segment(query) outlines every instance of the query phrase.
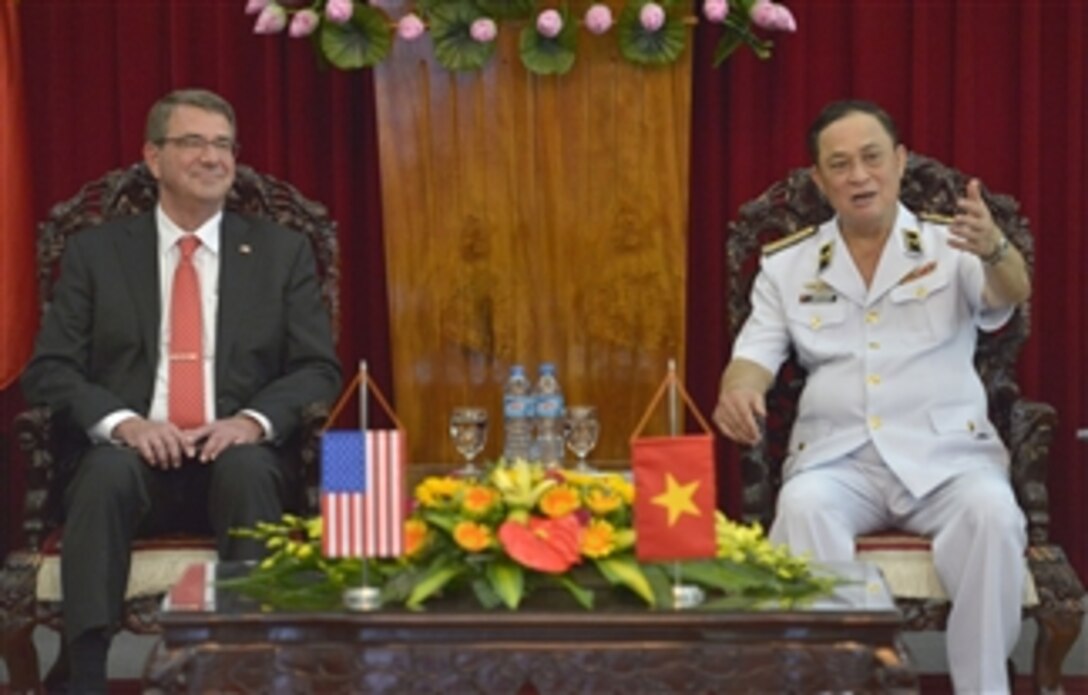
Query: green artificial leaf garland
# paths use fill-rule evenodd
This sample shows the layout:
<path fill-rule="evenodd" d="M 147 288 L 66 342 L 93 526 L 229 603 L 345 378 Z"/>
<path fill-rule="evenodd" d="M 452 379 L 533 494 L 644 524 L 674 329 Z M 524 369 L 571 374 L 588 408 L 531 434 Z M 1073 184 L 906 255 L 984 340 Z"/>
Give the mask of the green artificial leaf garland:
<path fill-rule="evenodd" d="M 651 66 L 667 65 L 676 61 L 682 53 L 686 44 L 686 30 L 682 18 L 677 15 L 672 2 L 664 0 L 658 2 L 666 12 L 665 23 L 656 31 L 649 31 L 642 26 L 640 19 L 640 12 L 645 5 L 649 4 L 652 0 L 636 0 L 625 5 L 618 18 L 617 25 L 620 51 L 624 58 L 634 63 Z"/>
<path fill-rule="evenodd" d="M 460 0 L 435 6 L 428 13 L 436 60 L 447 69 L 455 71 L 467 71 L 480 69 L 490 60 L 495 50 L 495 42 L 480 43 L 473 38 L 470 33 L 473 22 L 486 16 L 470 0 Z"/>
<path fill-rule="evenodd" d="M 522 29 L 520 37 L 520 55 L 523 65 L 531 72 L 542 75 L 560 75 L 568 73 L 575 63 L 577 35 L 577 23 L 571 20 L 569 12 L 565 7 L 560 12 L 563 24 L 559 34 L 553 38 L 546 37 L 538 31 L 534 21 Z"/>
<path fill-rule="evenodd" d="M 329 62 L 338 69 L 351 70 L 374 66 L 384 60 L 390 51 L 392 44 L 392 36 L 389 19 L 381 10 L 371 6 L 356 4 L 351 20 L 343 24 L 327 21 L 321 23 L 318 41 L 321 51 Z"/>

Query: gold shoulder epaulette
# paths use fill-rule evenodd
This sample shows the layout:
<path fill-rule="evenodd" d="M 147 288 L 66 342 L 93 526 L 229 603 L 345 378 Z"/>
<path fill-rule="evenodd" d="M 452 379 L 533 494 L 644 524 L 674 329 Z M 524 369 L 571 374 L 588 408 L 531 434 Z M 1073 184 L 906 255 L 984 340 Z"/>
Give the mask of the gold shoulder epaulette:
<path fill-rule="evenodd" d="M 923 212 L 918 214 L 918 218 L 924 221 L 945 225 L 951 225 L 955 217 L 933 213 Z"/>
<path fill-rule="evenodd" d="M 810 226 L 802 229 L 794 233 L 767 244 L 762 247 L 762 251 L 763 255 L 768 256 L 794 245 L 815 234 L 818 228 L 814 226 Z"/>

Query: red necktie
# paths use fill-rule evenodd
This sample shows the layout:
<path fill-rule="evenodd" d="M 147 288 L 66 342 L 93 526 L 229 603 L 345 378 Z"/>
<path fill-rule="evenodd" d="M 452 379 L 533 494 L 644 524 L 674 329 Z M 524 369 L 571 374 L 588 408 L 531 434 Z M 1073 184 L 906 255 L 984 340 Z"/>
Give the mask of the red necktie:
<path fill-rule="evenodd" d="M 170 332 L 168 389 L 169 399 L 168 409 L 170 422 L 183 429 L 193 428 L 205 424 L 201 301 L 198 276 L 192 261 L 193 254 L 200 243 L 200 238 L 187 234 L 178 241 L 180 256 L 174 275 L 170 312 L 171 327 Z"/>

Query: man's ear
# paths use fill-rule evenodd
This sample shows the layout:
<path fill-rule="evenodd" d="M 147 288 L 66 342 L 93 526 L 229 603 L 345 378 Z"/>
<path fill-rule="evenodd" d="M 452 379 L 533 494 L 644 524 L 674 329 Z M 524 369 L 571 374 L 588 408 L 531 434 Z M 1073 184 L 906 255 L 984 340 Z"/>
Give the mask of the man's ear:
<path fill-rule="evenodd" d="M 826 199 L 826 193 L 823 181 L 817 165 L 812 165 L 809 169 L 810 177 L 821 193 Z"/>
<path fill-rule="evenodd" d="M 895 153 L 897 160 L 897 167 L 899 178 L 901 179 L 905 173 L 905 170 L 908 159 L 908 152 L 905 146 L 901 143 L 895 147 Z"/>
<path fill-rule="evenodd" d="M 160 148 L 151 142 L 145 142 L 143 149 L 143 153 L 144 161 L 154 178 L 159 179 L 159 158 L 161 154 Z"/>

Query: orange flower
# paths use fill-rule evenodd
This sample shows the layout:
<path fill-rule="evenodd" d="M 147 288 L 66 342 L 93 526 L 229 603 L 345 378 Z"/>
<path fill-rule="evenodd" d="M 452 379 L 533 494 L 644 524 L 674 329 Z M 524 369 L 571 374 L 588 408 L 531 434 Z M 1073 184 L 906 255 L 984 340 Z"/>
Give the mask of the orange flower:
<path fill-rule="evenodd" d="M 419 553 L 426 545 L 428 538 L 428 527 L 426 523 L 420 519 L 411 518 L 406 520 L 404 529 L 405 539 L 405 557 L 411 557 Z"/>
<path fill-rule="evenodd" d="M 541 497 L 539 507 L 548 517 L 555 518 L 566 516 L 581 506 L 580 498 L 576 490 L 566 485 L 558 485 L 550 489 Z"/>
<path fill-rule="evenodd" d="M 493 539 L 491 529 L 485 525 L 470 521 L 461 521 L 454 527 L 453 538 L 460 547 L 469 552 L 480 552 L 490 547 Z"/>
<path fill-rule="evenodd" d="M 504 549 L 511 558 L 525 567 L 547 573 L 560 574 L 570 569 L 580 558 L 582 527 L 572 514 L 556 519 L 533 517 L 525 524 L 515 521 L 505 521 L 499 529 L 499 538 Z"/>
<path fill-rule="evenodd" d="M 491 511 L 499 499 L 498 492 L 492 488 L 479 485 L 472 485 L 466 488 L 462 501 L 462 507 L 465 512 L 472 516 L 477 517 L 482 516 Z"/>
<path fill-rule="evenodd" d="M 603 520 L 595 519 L 586 528 L 582 538 L 581 551 L 585 556 L 592 558 L 599 558 L 609 556 L 615 549 L 615 528 L 608 522 Z"/>

